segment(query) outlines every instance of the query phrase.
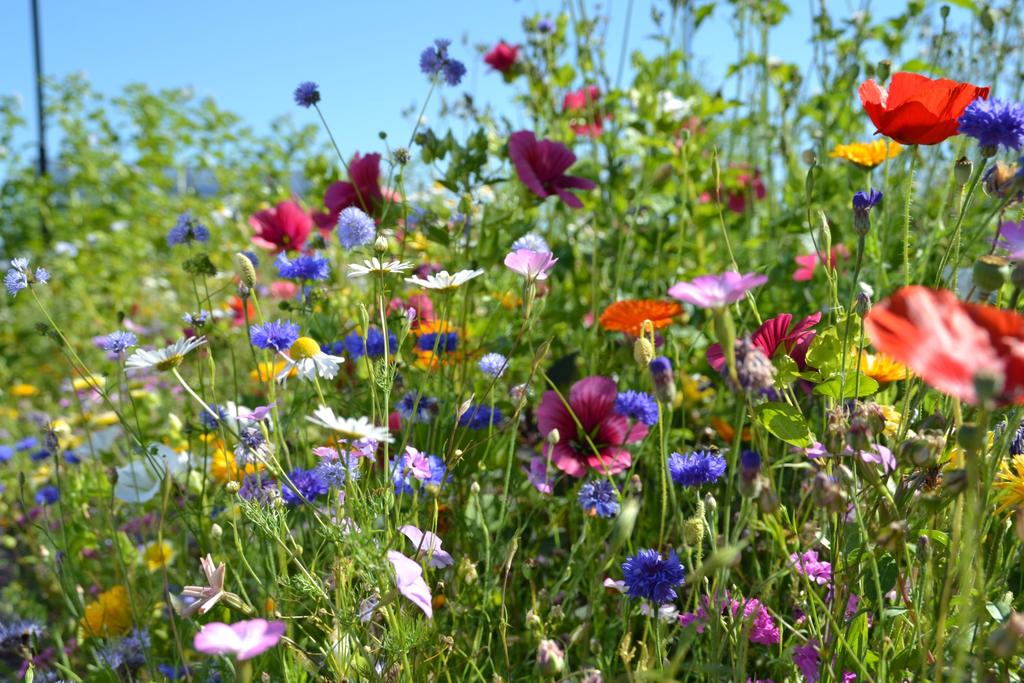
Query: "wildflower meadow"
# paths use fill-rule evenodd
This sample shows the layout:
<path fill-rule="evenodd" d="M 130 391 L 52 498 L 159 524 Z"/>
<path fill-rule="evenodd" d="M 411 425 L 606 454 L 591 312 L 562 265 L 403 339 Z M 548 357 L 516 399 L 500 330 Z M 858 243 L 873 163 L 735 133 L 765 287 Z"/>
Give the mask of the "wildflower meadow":
<path fill-rule="evenodd" d="M 0 321 L 0 679 L 35 681 L 843 681 L 1022 681 L 1024 671 L 1024 211 L 1024 8 L 1018 0 L 882 3 L 815 2 L 799 36 L 772 32 L 791 10 L 783 0 L 629 3 L 655 27 L 642 44 L 608 51 L 601 5 L 564 0 L 484 35 L 422 36 L 422 53 L 405 67 L 422 86 L 405 132 L 355 140 L 333 126 L 331 108 L 375 106 L 372 95 L 321 89 L 316 62 L 292 91 L 261 93 L 283 116 L 262 133 L 206 96 L 139 85 L 101 93 L 82 75 L 47 78 L 47 119 L 58 135 L 47 174 L 35 161 L 30 114 L 16 97 L 0 96 L 0 255 L 5 275 Z M 705 79 L 692 46 L 712 14 L 731 26 L 724 81 Z M 464 91 L 472 78 L 501 84 L 514 108 L 498 109 Z M 807 42 L 813 59 L 797 65 L 773 57 L 771 40 Z"/>

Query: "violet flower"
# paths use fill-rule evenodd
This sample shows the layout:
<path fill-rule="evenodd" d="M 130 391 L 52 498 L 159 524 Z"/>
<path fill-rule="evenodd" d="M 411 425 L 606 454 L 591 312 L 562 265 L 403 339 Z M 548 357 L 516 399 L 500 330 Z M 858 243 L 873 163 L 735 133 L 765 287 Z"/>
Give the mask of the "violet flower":
<path fill-rule="evenodd" d="M 767 282 L 767 276 L 753 273 L 742 274 L 732 271 L 728 271 L 719 275 L 702 275 L 689 282 L 680 282 L 674 285 L 668 290 L 668 294 L 675 298 L 702 308 L 720 308 L 739 301 L 749 291 Z"/>

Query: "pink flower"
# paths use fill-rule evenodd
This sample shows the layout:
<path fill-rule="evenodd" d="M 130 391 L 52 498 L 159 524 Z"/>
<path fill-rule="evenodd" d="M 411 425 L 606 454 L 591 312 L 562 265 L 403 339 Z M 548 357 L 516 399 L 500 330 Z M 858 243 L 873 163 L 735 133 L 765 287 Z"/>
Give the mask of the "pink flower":
<path fill-rule="evenodd" d="M 547 472 L 547 461 L 545 457 L 535 456 L 531 459 L 529 470 L 525 469 L 530 484 L 541 493 L 546 495 L 550 495 L 553 489 L 552 485 L 553 479 L 549 478 Z"/>
<path fill-rule="evenodd" d="M 503 74 L 507 74 L 512 68 L 517 59 L 518 55 L 519 47 L 509 44 L 504 41 L 499 41 L 484 57 L 484 61 L 490 66 Z"/>
<path fill-rule="evenodd" d="M 422 567 L 415 561 L 396 551 L 391 550 L 387 551 L 387 558 L 394 568 L 396 576 L 396 586 L 400 593 L 416 605 L 426 614 L 428 618 L 432 618 L 432 608 L 430 591 L 422 575 Z"/>
<path fill-rule="evenodd" d="M 249 223 L 256 232 L 251 239 L 253 243 L 260 247 L 271 250 L 276 253 L 301 250 L 305 243 L 312 228 L 312 219 L 298 204 L 292 201 L 279 202 L 274 209 L 265 209 L 257 212 L 249 218 Z"/>
<path fill-rule="evenodd" d="M 384 200 L 384 195 L 379 183 L 381 155 L 376 153 L 362 156 L 356 153 L 348 165 L 349 181 L 339 181 L 330 185 L 325 192 L 324 205 L 329 211 L 314 215 L 314 220 L 321 229 L 332 230 L 337 224 L 340 211 L 350 206 L 357 206 L 372 217 Z"/>
<path fill-rule="evenodd" d="M 817 645 L 817 641 L 812 639 L 804 646 L 795 646 L 793 652 L 793 657 L 794 663 L 800 671 L 806 681 L 814 683 L 819 679 L 819 657 Z"/>
<path fill-rule="evenodd" d="M 544 456 L 549 457 L 556 467 L 574 477 L 581 478 L 591 469 L 603 473 L 613 474 L 624 470 L 631 465 L 631 454 L 621 446 L 643 439 L 649 430 L 641 421 L 631 427 L 627 418 L 614 412 L 617 390 L 614 380 L 601 376 L 592 376 L 581 380 L 573 385 L 568 396 L 568 409 L 555 391 L 546 391 L 537 412 L 538 428 L 545 436 L 558 429 L 559 441 L 553 445 L 549 443 L 544 446 Z"/>
<path fill-rule="evenodd" d="M 740 300 L 749 291 L 767 282 L 767 276 L 752 273 L 742 274 L 730 271 L 717 275 L 705 275 L 695 278 L 690 282 L 678 282 L 667 291 L 670 296 L 702 308 L 715 308 L 722 307 Z"/>
<path fill-rule="evenodd" d="M 589 179 L 566 175 L 565 171 L 576 162 L 576 156 L 562 144 L 546 139 L 538 141 L 531 131 L 518 131 L 510 136 L 508 145 L 509 155 L 523 184 L 540 198 L 556 195 L 571 208 L 582 208 L 582 203 L 569 189 L 589 190 L 595 188 L 595 183 Z"/>
<path fill-rule="evenodd" d="M 546 280 L 548 276 L 548 272 L 558 260 L 549 252 L 520 249 L 506 255 L 504 262 L 506 266 L 529 281 Z"/>
<path fill-rule="evenodd" d="M 773 358 L 780 347 L 796 362 L 800 370 L 804 370 L 806 353 L 816 334 L 814 327 L 821 320 L 821 312 L 808 316 L 792 327 L 793 316 L 787 313 L 779 315 L 764 322 L 761 326 L 751 337 L 752 344 L 760 349 L 769 358 Z M 712 344 L 707 351 L 707 361 L 716 371 L 722 372 L 726 363 L 720 344 Z"/>
<path fill-rule="evenodd" d="M 811 582 L 823 585 L 830 583 L 832 576 L 832 568 L 830 563 L 826 561 L 819 561 L 818 555 L 815 550 L 808 550 L 802 555 L 795 553 L 790 556 L 789 560 L 792 566 L 800 573 L 805 575 Z"/>
<path fill-rule="evenodd" d="M 578 134 L 590 137 L 598 137 L 602 133 L 604 116 L 598 109 L 598 102 L 601 96 L 600 89 L 596 86 L 590 85 L 568 93 L 563 98 L 563 110 L 566 114 L 575 115 L 570 121 L 571 129 Z"/>
<path fill-rule="evenodd" d="M 273 297 L 280 299 L 292 299 L 297 295 L 299 287 L 296 283 L 285 281 L 276 281 L 271 283 L 270 288 L 270 292 Z"/>
<path fill-rule="evenodd" d="M 417 557 L 428 557 L 428 566 L 435 568 L 441 568 L 452 565 L 454 561 L 452 556 L 442 548 L 442 540 L 436 535 L 429 531 L 423 531 L 414 526 L 406 525 L 399 528 L 400 532 L 408 538 L 417 547 Z"/>
<path fill-rule="evenodd" d="M 431 468 L 430 463 L 425 454 L 410 446 L 406 446 L 407 462 L 407 466 L 410 474 L 417 479 L 421 481 L 430 478 L 431 472 Z"/>
<path fill-rule="evenodd" d="M 208 654 L 232 654 L 239 660 L 247 660 L 258 655 L 276 645 L 284 634 L 287 625 L 282 621 L 269 622 L 263 619 L 255 619 L 240 622 L 230 625 L 220 622 L 206 623 L 194 637 L 194 646 L 198 651 Z"/>
<path fill-rule="evenodd" d="M 816 253 L 811 253 L 804 255 L 797 256 L 793 259 L 800 267 L 793 273 L 793 281 L 808 281 L 812 279 L 818 265 L 822 260 L 820 254 Z M 849 251 L 845 245 L 840 244 L 830 250 L 829 264 L 829 268 L 834 270 L 840 256 L 845 259 L 849 257 Z"/>

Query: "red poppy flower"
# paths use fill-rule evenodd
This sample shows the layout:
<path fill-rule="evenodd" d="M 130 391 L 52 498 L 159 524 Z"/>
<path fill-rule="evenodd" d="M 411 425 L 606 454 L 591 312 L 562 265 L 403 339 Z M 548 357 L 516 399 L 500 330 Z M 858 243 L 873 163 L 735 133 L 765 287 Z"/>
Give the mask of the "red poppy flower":
<path fill-rule="evenodd" d="M 249 222 L 256 232 L 251 241 L 258 246 L 271 250 L 275 253 L 300 250 L 305 243 L 312 228 L 312 218 L 294 201 L 285 201 L 280 203 L 273 209 L 265 209 L 257 212 L 249 218 Z"/>
<path fill-rule="evenodd" d="M 246 320 L 252 321 L 256 319 L 256 311 L 252 300 L 248 298 L 243 301 L 239 296 L 233 296 L 230 302 L 230 308 L 232 312 L 232 324 L 235 326 L 241 326 L 246 324 Z"/>
<path fill-rule="evenodd" d="M 615 381 L 605 376 L 590 376 L 572 385 L 568 398 L 569 410 L 555 391 L 546 392 L 537 411 L 537 427 L 545 436 L 557 428 L 560 438 L 557 444 L 545 444 L 544 454 L 557 467 L 571 476 L 581 478 L 591 469 L 603 474 L 613 474 L 627 469 L 631 463 L 631 454 L 621 446 L 644 438 L 648 430 L 645 424 L 637 422 L 631 429 L 627 418 L 614 412 L 618 392 Z"/>
<path fill-rule="evenodd" d="M 534 132 L 526 131 L 518 131 L 510 136 L 508 145 L 509 155 L 520 179 L 533 193 L 542 198 L 556 195 L 571 208 L 582 208 L 582 203 L 569 189 L 589 190 L 595 188 L 595 183 L 589 179 L 566 175 L 565 171 L 576 162 L 576 156 L 562 144 L 546 139 L 537 142 Z"/>
<path fill-rule="evenodd" d="M 604 114 L 598 110 L 598 103 L 601 95 L 599 87 L 591 85 L 565 94 L 563 101 L 563 112 L 573 116 L 570 123 L 572 130 L 578 134 L 597 138 L 602 132 Z"/>
<path fill-rule="evenodd" d="M 806 353 L 816 334 L 814 327 L 821 319 L 820 311 L 805 318 L 791 328 L 793 318 L 791 314 L 785 313 L 765 321 L 751 337 L 751 342 L 770 358 L 774 357 L 780 346 L 795 361 L 801 371 L 806 367 Z M 715 343 L 707 349 L 707 361 L 719 373 L 724 369 L 726 361 L 720 345 Z"/>
<path fill-rule="evenodd" d="M 864 320 L 865 331 L 875 348 L 902 363 L 935 389 L 971 404 L 977 404 L 976 377 L 995 377 L 1003 383 L 995 402 L 1001 406 L 1024 403 L 1024 316 L 990 306 L 960 302 L 951 291 L 932 289 L 916 285 L 902 288 L 870 310 Z"/>
<path fill-rule="evenodd" d="M 510 71 L 517 59 L 519 50 L 518 46 L 510 45 L 503 41 L 499 41 L 484 57 L 484 61 L 494 69 L 505 75 Z"/>
<path fill-rule="evenodd" d="M 934 145 L 958 134 L 958 119 L 969 104 L 978 98 L 987 99 L 990 88 L 943 79 L 932 79 L 913 73 L 899 72 L 893 74 L 888 91 L 873 80 L 863 82 L 858 91 L 863 106 L 876 128 L 876 133 L 880 133 L 902 144 L 917 144 Z"/>
<path fill-rule="evenodd" d="M 340 212 L 350 206 L 357 206 L 370 215 L 374 215 L 384 200 L 384 195 L 380 185 L 380 163 L 381 155 L 376 153 L 362 156 L 356 152 L 348 166 L 350 181 L 339 181 L 330 185 L 325 192 L 324 205 L 328 211 L 315 214 L 314 218 L 321 229 L 331 230 L 336 226 Z"/>

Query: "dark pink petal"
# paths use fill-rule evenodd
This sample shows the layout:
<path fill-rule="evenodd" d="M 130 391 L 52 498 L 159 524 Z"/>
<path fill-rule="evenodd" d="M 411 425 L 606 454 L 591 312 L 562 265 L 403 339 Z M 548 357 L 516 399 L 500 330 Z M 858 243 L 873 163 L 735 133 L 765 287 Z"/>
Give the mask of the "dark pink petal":
<path fill-rule="evenodd" d="M 585 459 L 581 457 L 565 442 L 560 442 L 554 446 L 546 445 L 544 451 L 545 457 L 550 457 L 551 462 L 560 470 L 573 477 L 580 478 L 586 475 L 588 470 Z"/>
<path fill-rule="evenodd" d="M 575 422 L 559 396 L 553 391 L 548 391 L 543 395 L 541 403 L 537 410 L 537 422 L 540 433 L 546 436 L 554 429 L 558 429 L 563 440 L 569 440 L 575 438 L 577 431 L 577 427 Z"/>
<path fill-rule="evenodd" d="M 350 182 L 340 181 L 331 184 L 326 190 L 324 198 L 324 206 L 332 213 L 336 214 L 346 207 L 355 204 L 355 188 Z"/>
<path fill-rule="evenodd" d="M 602 376 L 590 376 L 574 384 L 570 392 L 569 401 L 571 407 L 583 428 L 583 431 L 589 433 L 608 416 L 612 413 L 617 395 L 616 383 L 612 379 Z"/>
<path fill-rule="evenodd" d="M 592 455 L 587 459 L 587 464 L 594 470 L 602 473 L 613 474 L 626 470 L 631 465 L 631 454 L 625 449 L 608 448 L 601 451 L 600 456 Z"/>
<path fill-rule="evenodd" d="M 534 134 L 528 131 L 519 131 L 510 136 L 508 144 L 509 156 L 515 167 L 520 180 L 536 195 L 543 198 L 549 196 L 549 192 L 545 189 L 542 181 L 534 167 L 532 158 L 537 144 Z"/>
<path fill-rule="evenodd" d="M 576 156 L 566 147 L 559 143 L 545 139 L 537 143 L 535 149 L 535 168 L 540 178 L 545 181 L 551 181 L 564 173 L 576 160 Z"/>

